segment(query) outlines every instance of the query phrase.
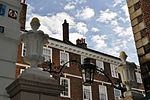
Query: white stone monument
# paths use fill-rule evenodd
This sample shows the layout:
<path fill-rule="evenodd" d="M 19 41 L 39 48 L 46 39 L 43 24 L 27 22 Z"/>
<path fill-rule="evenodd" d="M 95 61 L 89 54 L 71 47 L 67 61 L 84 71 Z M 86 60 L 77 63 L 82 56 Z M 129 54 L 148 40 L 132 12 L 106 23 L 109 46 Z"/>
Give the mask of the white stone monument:
<path fill-rule="evenodd" d="M 132 88 L 137 86 L 136 78 L 135 75 L 135 71 L 136 67 L 135 63 L 131 62 L 127 62 L 126 60 L 127 56 L 125 52 L 124 51 L 120 52 L 120 58 L 122 62 L 121 63 L 116 69 L 116 71 L 120 74 L 122 83 L 126 88 L 128 90 L 124 92 L 124 97 L 126 98 L 122 100 L 141 100 L 142 97 L 143 99 L 143 94 L 137 92 L 133 90 L 132 89 Z"/>
<path fill-rule="evenodd" d="M 11 100 L 58 100 L 60 93 L 63 89 L 63 87 L 59 85 L 59 84 L 54 78 L 50 77 L 50 76 L 49 72 L 48 72 L 43 71 L 36 66 L 44 61 L 44 59 L 42 56 L 43 47 L 46 42 L 47 44 L 48 39 L 48 35 L 45 35 L 43 31 L 38 30 L 40 23 L 38 18 L 33 18 L 30 24 L 31 24 L 32 30 L 31 30 L 25 34 L 22 35 L 21 38 L 26 44 L 27 48 L 27 53 L 24 60 L 25 62 L 30 64 L 31 67 L 27 69 L 22 73 L 20 77 L 7 87 L 7 91 L 10 96 Z"/>

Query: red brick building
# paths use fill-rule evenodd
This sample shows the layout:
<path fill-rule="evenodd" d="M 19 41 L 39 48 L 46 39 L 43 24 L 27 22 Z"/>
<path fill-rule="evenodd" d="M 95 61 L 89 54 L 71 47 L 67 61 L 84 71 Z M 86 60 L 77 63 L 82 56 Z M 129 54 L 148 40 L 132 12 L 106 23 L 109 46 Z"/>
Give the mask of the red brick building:
<path fill-rule="evenodd" d="M 115 69 L 118 64 L 120 63 L 120 59 L 116 57 L 106 54 L 87 48 L 87 44 L 86 44 L 84 39 L 78 39 L 76 44 L 71 43 L 69 40 L 69 24 L 65 21 L 64 20 L 63 27 L 63 40 L 58 40 L 54 38 L 49 37 L 49 44 L 48 44 L 43 47 L 43 56 L 45 57 L 45 61 L 46 60 L 52 59 L 51 60 L 53 64 L 54 65 L 53 70 L 58 71 L 64 63 L 65 62 L 72 60 L 76 60 L 80 62 L 81 64 L 83 61 L 83 59 L 87 57 L 92 59 L 93 63 L 95 63 L 99 68 L 103 68 L 106 73 L 110 76 L 110 78 L 114 83 L 118 81 L 119 79 L 118 73 L 116 73 Z M 96 72 L 95 75 L 93 84 L 90 86 L 85 86 L 81 83 L 83 83 L 80 67 L 77 64 L 73 63 L 69 63 L 64 71 L 64 73 L 62 77 L 58 77 L 57 79 L 60 84 L 64 86 L 65 86 L 65 90 L 60 94 L 60 100 L 118 100 L 117 98 L 121 95 L 121 91 L 114 88 L 108 80 L 102 73 Z M 18 60 L 16 64 L 17 69 L 16 72 L 16 77 L 26 68 L 30 67 L 28 64 L 24 63 L 23 58 L 25 55 L 26 50 L 25 48 L 25 44 L 21 43 L 18 48 Z M 139 86 L 138 88 L 142 88 L 140 76 L 140 72 L 141 71 L 137 70 L 136 75 L 137 75 L 137 79 Z M 134 88 L 134 90 L 136 90 L 142 92 L 145 90 L 141 89 Z"/>

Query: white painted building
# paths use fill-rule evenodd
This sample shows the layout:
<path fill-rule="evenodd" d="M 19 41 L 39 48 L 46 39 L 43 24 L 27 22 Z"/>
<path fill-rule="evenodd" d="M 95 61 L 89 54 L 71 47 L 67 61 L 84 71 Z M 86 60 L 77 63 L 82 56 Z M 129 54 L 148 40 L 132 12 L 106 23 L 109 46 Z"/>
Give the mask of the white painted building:
<path fill-rule="evenodd" d="M 9 98 L 7 93 L 5 89 L 11 82 L 15 80 L 16 65 L 17 53 L 18 49 L 17 51 L 18 46 L 20 29 L 19 21 L 20 7 L 20 1 L 18 0 L 0 0 L 0 100 L 9 100 Z"/>

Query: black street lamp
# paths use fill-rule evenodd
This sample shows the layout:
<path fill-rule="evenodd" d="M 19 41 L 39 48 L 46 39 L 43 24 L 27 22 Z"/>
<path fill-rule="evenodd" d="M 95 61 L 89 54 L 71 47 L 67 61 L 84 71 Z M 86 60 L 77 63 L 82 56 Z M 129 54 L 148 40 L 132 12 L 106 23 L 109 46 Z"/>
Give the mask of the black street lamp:
<path fill-rule="evenodd" d="M 82 72 L 83 84 L 86 85 L 91 85 L 92 82 L 93 84 L 94 78 L 94 74 L 96 70 L 96 66 L 97 67 L 94 63 L 92 63 L 90 58 L 85 58 L 83 64 L 81 66 Z"/>
<path fill-rule="evenodd" d="M 60 70 L 58 71 L 52 70 L 55 65 L 56 64 L 51 63 L 51 60 L 46 62 L 44 63 L 46 64 L 41 65 L 43 68 L 43 71 L 47 71 L 51 74 L 54 74 L 54 76 L 61 75 L 62 75 L 64 70 L 65 69 L 67 64 L 70 63 L 76 63 L 78 64 L 80 69 L 81 69 L 83 81 L 83 84 L 88 86 L 92 84 L 94 80 L 94 75 L 96 71 L 97 71 L 104 74 L 105 78 L 106 77 L 113 87 L 122 91 L 122 93 L 127 90 L 125 89 L 127 88 L 121 87 L 120 82 L 119 85 L 114 84 L 114 83 L 109 76 L 102 68 L 100 69 L 98 69 L 98 65 L 97 67 L 93 62 L 92 64 L 91 58 L 85 58 L 83 64 L 82 64 L 76 60 L 71 60 L 67 62 L 62 65 Z M 43 67 L 44 65 L 46 67 Z"/>

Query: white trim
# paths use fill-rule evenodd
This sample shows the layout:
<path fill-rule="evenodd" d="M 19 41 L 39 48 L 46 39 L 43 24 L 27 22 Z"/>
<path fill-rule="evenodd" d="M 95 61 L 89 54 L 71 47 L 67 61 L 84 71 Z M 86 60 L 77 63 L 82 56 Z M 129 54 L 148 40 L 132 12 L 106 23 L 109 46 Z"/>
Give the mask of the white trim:
<path fill-rule="evenodd" d="M 144 92 L 145 90 L 134 88 L 131 89 L 139 91 Z"/>
<path fill-rule="evenodd" d="M 18 63 L 16 63 L 16 65 L 28 68 L 29 67 L 31 67 L 29 65 Z"/>
<path fill-rule="evenodd" d="M 62 42 L 56 41 L 51 39 L 47 40 L 49 41 L 48 47 L 49 46 L 53 48 L 59 49 L 65 51 L 76 54 L 81 55 L 95 59 L 100 60 L 104 62 L 106 62 L 117 65 L 120 64 L 121 61 L 112 57 L 106 56 L 99 53 L 94 52 L 80 48 L 67 44 L 66 44 Z"/>
<path fill-rule="evenodd" d="M 24 48 L 25 50 L 25 55 L 26 53 L 25 43 L 21 42 L 22 47 L 21 48 L 21 56 L 24 57 L 23 52 L 24 54 Z"/>
<path fill-rule="evenodd" d="M 64 73 L 65 78 L 67 76 L 68 76 L 81 79 L 83 78 L 80 76 L 75 75 L 67 73 Z"/>
<path fill-rule="evenodd" d="M 60 84 L 61 86 L 62 82 L 63 79 L 68 81 L 68 96 L 64 96 L 61 92 L 60 95 L 60 96 L 70 98 L 71 96 L 71 95 L 70 91 L 71 93 L 70 88 L 70 79 L 69 78 L 61 77 L 60 78 Z"/>
<path fill-rule="evenodd" d="M 102 83 L 103 86 L 103 84 L 112 85 L 111 83 L 98 80 L 95 80 L 94 78 L 94 82 Z"/>
<path fill-rule="evenodd" d="M 80 79 L 82 79 L 82 77 L 80 76 L 75 75 L 67 73 L 64 73 L 65 78 L 67 76 L 68 76 Z M 97 82 L 103 84 L 111 85 L 111 83 L 98 80 L 95 80 L 94 78 L 94 82 Z"/>

